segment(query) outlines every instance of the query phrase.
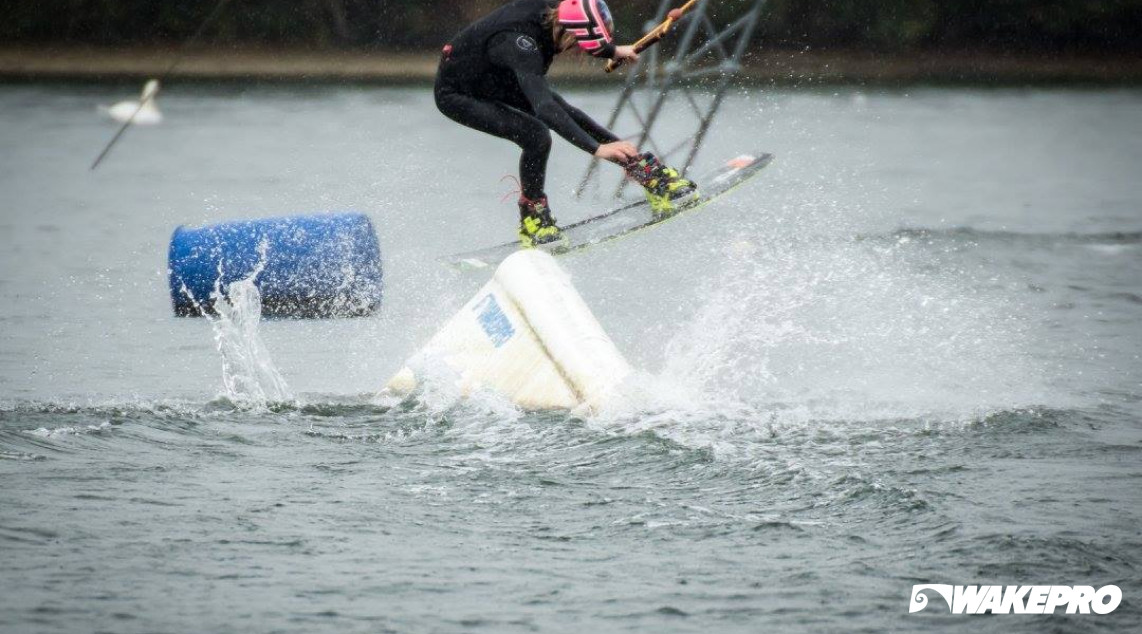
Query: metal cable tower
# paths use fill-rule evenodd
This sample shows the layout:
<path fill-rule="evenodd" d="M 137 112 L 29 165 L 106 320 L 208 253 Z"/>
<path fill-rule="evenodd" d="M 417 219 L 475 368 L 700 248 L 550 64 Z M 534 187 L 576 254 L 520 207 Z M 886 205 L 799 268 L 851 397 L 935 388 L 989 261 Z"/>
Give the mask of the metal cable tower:
<path fill-rule="evenodd" d="M 642 128 L 634 145 L 649 148 L 664 161 L 673 164 L 684 174 L 690 169 L 722 104 L 733 79 L 741 73 L 741 60 L 757 28 L 766 0 L 752 0 L 753 6 L 730 25 L 720 28 L 711 20 L 708 9 L 712 0 L 700 0 L 697 6 L 678 23 L 678 43 L 672 55 L 664 54 L 658 46 L 644 53 L 637 66 L 630 71 L 623 90 L 612 112 L 607 127 L 612 130 L 623 114 L 629 114 Z M 664 152 L 653 133 L 669 97 L 680 90 L 696 119 L 696 128 Z M 593 180 L 598 180 L 598 159 L 592 158 L 577 190 L 580 197 Z M 662 22 L 677 0 L 662 0 L 654 18 L 648 25 L 648 29 Z M 703 94 L 694 90 L 694 82 L 709 78 L 717 78 L 712 91 Z M 613 196 L 619 198 L 629 181 L 622 177 L 615 189 Z M 677 163 L 669 159 L 685 150 L 685 162 Z"/>

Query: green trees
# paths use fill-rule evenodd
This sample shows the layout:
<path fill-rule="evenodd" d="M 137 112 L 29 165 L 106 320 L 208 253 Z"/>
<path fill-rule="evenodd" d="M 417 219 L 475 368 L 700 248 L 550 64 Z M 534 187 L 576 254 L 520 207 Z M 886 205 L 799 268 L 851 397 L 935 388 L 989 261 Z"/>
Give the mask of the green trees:
<path fill-rule="evenodd" d="M 1142 0 L 770 0 L 758 45 L 771 48 L 833 48 L 890 51 L 984 49 L 988 50 L 1113 52 L 1142 51 Z M 258 45 L 327 48 L 373 48 L 389 50 L 433 50 L 466 23 L 500 4 L 503 0 L 233 0 L 204 39 L 219 45 Z M 0 43 L 64 43 L 108 45 L 179 43 L 189 36 L 214 6 L 214 1 L 172 2 L 157 0 L 9 0 L 0 6 Z M 657 0 L 611 0 L 618 23 L 626 33 L 638 32 L 657 7 Z M 716 17 L 727 20 L 751 4 L 753 0 L 713 0 Z"/>
<path fill-rule="evenodd" d="M 772 40 L 819 47 L 868 48 L 886 50 L 947 49 L 998 49 L 1020 51 L 1047 50 L 1117 51 L 1142 50 L 1142 0 L 771 0 L 764 33 Z"/>

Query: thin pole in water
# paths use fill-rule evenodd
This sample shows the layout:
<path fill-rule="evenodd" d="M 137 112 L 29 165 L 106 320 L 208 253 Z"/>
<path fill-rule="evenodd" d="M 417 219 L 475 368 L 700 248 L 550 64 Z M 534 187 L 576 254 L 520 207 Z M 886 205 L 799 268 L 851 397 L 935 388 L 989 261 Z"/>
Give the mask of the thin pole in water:
<path fill-rule="evenodd" d="M 228 0 L 220 0 L 212 11 L 204 20 L 197 30 L 183 45 L 177 56 L 159 78 L 159 84 L 161 87 L 169 76 L 182 61 L 187 51 L 199 38 L 205 30 L 220 14 Z M 90 170 L 94 171 L 109 153 L 133 122 L 139 113 L 158 91 L 145 95 L 140 101 L 138 106 L 128 119 L 123 124 L 91 165 Z"/>

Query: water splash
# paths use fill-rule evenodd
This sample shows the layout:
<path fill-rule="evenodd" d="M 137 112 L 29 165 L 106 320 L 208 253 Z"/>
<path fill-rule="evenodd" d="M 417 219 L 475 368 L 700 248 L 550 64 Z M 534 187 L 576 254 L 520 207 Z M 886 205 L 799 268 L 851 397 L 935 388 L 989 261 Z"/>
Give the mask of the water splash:
<path fill-rule="evenodd" d="M 288 384 L 277 369 L 259 333 L 262 315 L 261 296 L 255 281 L 265 268 L 268 245 L 263 241 L 259 246 L 259 263 L 247 278 L 228 284 L 224 293 L 221 287 L 223 275 L 221 263 L 214 291 L 210 294 L 216 314 L 206 313 L 213 329 L 217 348 L 222 357 L 224 397 L 241 407 L 263 407 L 268 404 L 292 401 L 292 396 Z"/>
<path fill-rule="evenodd" d="M 988 287 L 988 280 L 972 271 L 934 271 L 928 253 L 912 254 L 907 243 L 883 247 L 842 239 L 774 241 L 761 250 L 737 243 L 724 254 L 723 273 L 706 289 L 700 313 L 669 342 L 662 376 L 689 388 L 708 402 L 745 404 L 754 408 L 808 410 L 810 417 L 849 421 L 936 416 L 955 419 L 983 415 L 990 411 L 1040 403 L 1044 395 L 1034 380 L 1039 373 L 1028 362 L 1028 333 L 1018 306 Z M 919 266 L 909 258 L 921 255 Z"/>
<path fill-rule="evenodd" d="M 409 367 L 417 378 L 417 386 L 413 393 L 403 398 L 407 402 L 414 402 L 429 424 L 436 426 L 447 420 L 455 432 L 486 442 L 495 437 L 504 440 L 519 432 L 517 422 L 523 414 L 506 396 L 478 385 L 465 385 L 459 373 L 436 353 L 422 351 L 409 359 Z M 393 398 L 390 394 L 381 398 Z"/>

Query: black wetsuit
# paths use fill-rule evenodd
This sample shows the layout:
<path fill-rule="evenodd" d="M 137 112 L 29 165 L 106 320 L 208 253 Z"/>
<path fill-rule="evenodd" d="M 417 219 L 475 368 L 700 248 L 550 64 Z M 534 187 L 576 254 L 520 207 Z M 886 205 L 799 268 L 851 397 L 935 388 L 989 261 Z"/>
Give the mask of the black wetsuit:
<path fill-rule="evenodd" d="M 515 0 L 462 30 L 446 47 L 436 78 L 435 93 L 436 104 L 443 114 L 466 126 L 516 143 L 524 151 L 519 162 L 523 196 L 536 201 L 543 196 L 547 162 L 551 147 L 550 129 L 586 152 L 593 154 L 601 144 L 617 141 L 617 137 L 580 110 L 570 105 L 549 87 L 546 75 L 556 53 L 551 24 L 545 23 L 548 10 L 559 3 L 555 0 Z"/>

